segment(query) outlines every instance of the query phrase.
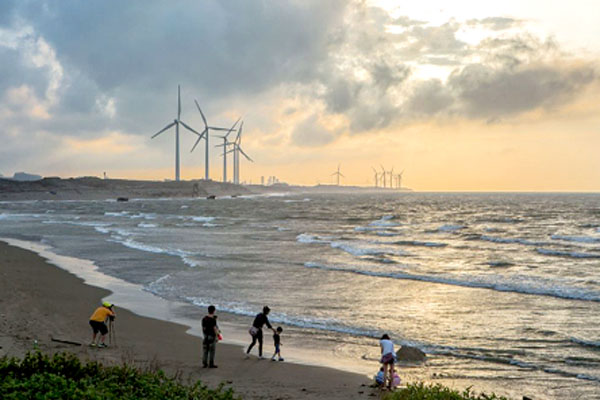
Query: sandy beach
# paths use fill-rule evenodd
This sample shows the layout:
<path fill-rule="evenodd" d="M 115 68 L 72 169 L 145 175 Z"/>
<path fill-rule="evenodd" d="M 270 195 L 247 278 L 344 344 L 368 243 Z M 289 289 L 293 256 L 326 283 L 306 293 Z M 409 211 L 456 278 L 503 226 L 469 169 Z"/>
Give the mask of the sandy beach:
<path fill-rule="evenodd" d="M 210 386 L 216 386 L 222 382 L 246 399 L 357 399 L 374 397 L 377 392 L 367 386 L 371 382 L 364 376 L 327 368 L 258 360 L 255 356 L 245 360 L 242 347 L 219 343 L 216 358 L 219 369 L 201 369 L 201 339 L 185 333 L 189 327 L 139 316 L 123 308 L 117 308 L 118 318 L 115 324 L 116 344 L 106 349 L 91 348 L 87 346 L 91 338 L 88 320 L 90 314 L 110 292 L 84 284 L 81 279 L 49 263 L 35 253 L 0 242 L 0 355 L 20 356 L 33 349 L 35 340 L 42 351 L 48 353 L 67 351 L 77 354 L 80 358 L 96 360 L 111 364 L 134 363 L 141 367 L 158 367 L 171 374 L 178 373 L 185 380 L 201 380 Z M 57 342 L 52 339 L 80 342 L 82 346 Z"/>

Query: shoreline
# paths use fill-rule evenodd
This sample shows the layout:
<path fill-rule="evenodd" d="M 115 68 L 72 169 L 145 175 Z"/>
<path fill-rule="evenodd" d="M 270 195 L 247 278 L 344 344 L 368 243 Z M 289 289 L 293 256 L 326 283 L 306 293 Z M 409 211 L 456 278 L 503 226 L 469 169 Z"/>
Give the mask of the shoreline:
<path fill-rule="evenodd" d="M 69 350 L 83 359 L 97 360 L 109 364 L 132 362 L 141 367 L 157 365 L 168 373 L 178 373 L 192 380 L 198 379 L 212 387 L 224 382 L 245 399 L 262 398 L 295 398 L 299 396 L 314 398 L 340 399 L 369 397 L 374 391 L 367 386 L 372 382 L 366 376 L 326 367 L 258 360 L 255 356 L 245 359 L 240 345 L 219 342 L 216 360 L 220 368 L 207 370 L 201 368 L 201 338 L 188 333 L 191 329 L 183 324 L 138 315 L 117 305 L 118 340 L 116 345 L 102 350 L 86 347 L 91 335 L 86 319 L 103 298 L 111 299 L 112 293 L 65 270 L 32 251 L 9 245 L 2 239 L 0 243 L 1 287 L 3 294 L 0 321 L 0 355 L 21 356 L 33 348 L 34 339 L 43 352 L 52 353 Z M 52 338 L 80 342 L 82 347 L 52 341 Z M 269 341 L 265 340 L 265 355 L 270 350 Z"/>

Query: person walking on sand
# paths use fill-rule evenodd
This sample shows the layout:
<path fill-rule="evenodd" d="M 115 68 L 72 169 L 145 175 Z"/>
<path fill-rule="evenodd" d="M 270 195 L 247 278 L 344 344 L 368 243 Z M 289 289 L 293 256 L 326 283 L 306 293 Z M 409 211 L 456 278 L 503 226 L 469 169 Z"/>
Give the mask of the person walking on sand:
<path fill-rule="evenodd" d="M 275 350 L 273 356 L 272 355 L 271 361 L 276 361 L 275 356 L 278 356 L 278 361 L 284 361 L 284 358 L 282 358 L 280 350 L 281 342 L 280 334 L 281 334 L 283 330 L 281 327 L 277 327 L 276 331 L 273 335 L 274 344 Z"/>
<path fill-rule="evenodd" d="M 220 333 L 217 323 L 217 317 L 215 314 L 216 309 L 214 305 L 210 305 L 208 308 L 208 314 L 202 320 L 202 327 L 204 339 L 203 340 L 203 360 L 202 358 L 203 368 L 217 368 L 214 362 L 216 350 L 216 343 Z"/>
<path fill-rule="evenodd" d="M 114 305 L 108 302 L 103 302 L 101 307 L 98 307 L 90 317 L 89 323 L 92 328 L 93 332 L 92 340 L 89 346 L 108 347 L 105 343 L 105 338 L 108 331 L 105 321 L 109 318 L 112 320 L 116 317 L 116 313 L 112 310 Z M 101 334 L 99 343 L 96 342 L 97 332 Z"/>
<path fill-rule="evenodd" d="M 383 365 L 384 373 L 383 386 L 387 386 L 390 390 L 392 387 L 394 376 L 394 364 L 396 359 L 396 355 L 394 349 L 394 345 L 390 338 L 388 334 L 383 334 L 380 341 L 381 355 L 381 362 Z"/>
<path fill-rule="evenodd" d="M 270 311 L 270 307 L 264 305 L 262 313 L 257 314 L 249 331 L 252 338 L 252 341 L 247 350 L 246 355 L 248 356 L 251 350 L 258 340 L 258 348 L 259 358 L 262 359 L 263 347 L 263 336 L 262 327 L 266 324 L 269 329 L 276 333 L 276 331 L 271 325 L 267 317 Z"/>

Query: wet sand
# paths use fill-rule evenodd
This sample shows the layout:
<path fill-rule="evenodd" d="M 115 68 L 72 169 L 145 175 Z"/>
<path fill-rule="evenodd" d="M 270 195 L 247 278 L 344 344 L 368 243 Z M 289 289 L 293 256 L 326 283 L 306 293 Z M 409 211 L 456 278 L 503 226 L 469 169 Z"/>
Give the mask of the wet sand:
<path fill-rule="evenodd" d="M 253 357 L 246 359 L 241 346 L 219 343 L 216 357 L 217 369 L 201 369 L 201 338 L 187 334 L 187 326 L 139 316 L 123 308 L 117 308 L 118 317 L 115 323 L 115 343 L 107 349 L 90 348 L 91 330 L 87 321 L 92 312 L 110 292 L 106 290 L 87 285 L 79 278 L 49 263 L 36 253 L 0 243 L 0 355 L 21 356 L 33 349 L 35 340 L 43 352 L 51 353 L 67 351 L 77 354 L 81 359 L 98 360 L 108 364 L 134 363 L 141 367 L 158 367 L 170 374 L 178 373 L 184 381 L 199 379 L 211 387 L 224 383 L 245 399 L 350 399 L 373 398 L 378 392 L 367 385 L 371 383 L 365 376 L 328 368 L 262 360 Z M 82 346 L 56 342 L 52 338 L 82 343 Z"/>

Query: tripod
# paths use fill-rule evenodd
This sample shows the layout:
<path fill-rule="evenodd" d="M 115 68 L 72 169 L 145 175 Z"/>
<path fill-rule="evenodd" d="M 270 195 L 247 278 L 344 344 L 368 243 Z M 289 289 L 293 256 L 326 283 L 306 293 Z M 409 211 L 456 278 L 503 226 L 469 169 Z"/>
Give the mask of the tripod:
<path fill-rule="evenodd" d="M 109 318 L 109 343 L 112 347 L 113 343 L 116 347 L 117 343 L 116 334 L 115 323 L 114 318 Z"/>

